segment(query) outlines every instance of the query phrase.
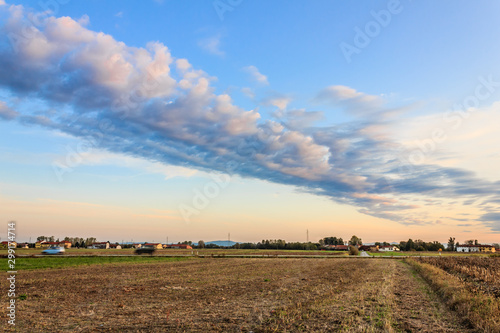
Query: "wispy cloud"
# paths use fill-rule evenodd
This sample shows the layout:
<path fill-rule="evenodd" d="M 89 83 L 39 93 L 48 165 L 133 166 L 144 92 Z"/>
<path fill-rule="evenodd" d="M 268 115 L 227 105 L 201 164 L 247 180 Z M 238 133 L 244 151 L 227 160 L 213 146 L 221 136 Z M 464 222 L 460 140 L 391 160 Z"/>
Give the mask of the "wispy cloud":
<path fill-rule="evenodd" d="M 284 94 L 276 93 L 274 93 L 269 96 L 263 99 L 262 102 L 263 105 L 270 105 L 276 107 L 281 111 L 287 108 L 288 104 L 292 101 L 292 97 L 289 96 Z"/>
<path fill-rule="evenodd" d="M 250 65 L 252 66 L 247 66 L 242 69 L 249 74 L 252 79 L 253 80 L 261 84 L 267 85 L 269 84 L 268 79 L 266 75 L 261 74 L 256 66 Z"/>
<path fill-rule="evenodd" d="M 310 127 L 315 123 L 323 119 L 324 119 L 324 113 L 320 111 L 308 111 L 304 109 L 296 109 L 280 113 L 280 120 L 284 123 L 288 129 L 298 130 Z"/>
<path fill-rule="evenodd" d="M 0 101 L 0 119 L 7 120 L 11 120 L 17 117 L 18 114 L 19 113 L 15 111 L 8 107 L 6 103 L 2 101 Z"/>
<path fill-rule="evenodd" d="M 318 93 L 315 99 L 318 102 L 326 103 L 345 108 L 349 112 L 358 115 L 365 116 L 380 112 L 385 101 L 379 96 L 369 95 L 358 91 L 350 87 L 339 85 L 329 86 Z"/>
<path fill-rule="evenodd" d="M 252 99 L 256 98 L 255 97 L 255 93 L 252 89 L 248 87 L 243 87 L 245 88 L 241 88 L 241 92 L 242 92 L 248 97 Z"/>
<path fill-rule="evenodd" d="M 215 35 L 217 36 L 213 36 L 206 38 L 203 39 L 198 42 L 198 46 L 200 47 L 207 52 L 214 55 L 220 56 L 224 56 L 225 52 L 221 50 L 221 35 Z"/>
<path fill-rule="evenodd" d="M 482 215 L 478 220 L 482 222 L 483 222 L 494 231 L 496 232 L 500 232 L 500 210 L 497 209 L 496 211 L 490 212 L 487 213 Z"/>
<path fill-rule="evenodd" d="M 283 112 L 279 120 L 263 120 L 257 110 L 245 110 L 234 104 L 230 95 L 215 93 L 211 77 L 201 70 L 193 68 L 186 59 L 175 59 L 162 43 L 150 43 L 144 48 L 131 47 L 103 33 L 91 31 L 78 22 L 67 17 L 50 17 L 21 43 L 13 45 L 7 37 L 9 33 L 22 35 L 29 23 L 26 8 L 18 7 L 2 8 L 10 15 L 1 28 L 5 33 L 0 36 L 0 88 L 15 96 L 23 96 L 15 112 L 2 104 L 0 113 L 4 119 L 16 119 L 21 123 L 38 125 L 97 142 L 99 147 L 113 152 L 170 165 L 210 171 L 235 172 L 243 176 L 296 186 L 304 191 L 325 196 L 337 202 L 355 206 L 360 212 L 404 224 L 424 225 L 438 222 L 428 211 L 431 205 L 439 206 L 445 198 L 454 198 L 458 203 L 475 198 L 479 202 L 468 205 L 476 210 L 480 221 L 489 225 L 492 230 L 500 231 L 497 200 L 500 196 L 499 183 L 482 179 L 463 169 L 426 164 L 416 165 L 401 164 L 401 148 L 389 137 L 375 136 L 365 128 L 379 120 L 371 117 L 350 123 L 316 128 L 313 123 L 322 117 L 321 111 L 287 110 L 288 101 L 273 102 Z M 345 86 L 331 86 L 318 93 L 317 99 L 340 105 L 358 114 L 376 115 L 384 107 L 381 97 L 367 95 Z M 268 84 L 267 78 L 252 65 L 246 69 L 257 81 Z M 32 103 L 52 106 L 44 112 L 29 112 Z M 487 207 L 480 205 L 489 200 Z M 302 121 L 308 126 L 299 126 Z"/>

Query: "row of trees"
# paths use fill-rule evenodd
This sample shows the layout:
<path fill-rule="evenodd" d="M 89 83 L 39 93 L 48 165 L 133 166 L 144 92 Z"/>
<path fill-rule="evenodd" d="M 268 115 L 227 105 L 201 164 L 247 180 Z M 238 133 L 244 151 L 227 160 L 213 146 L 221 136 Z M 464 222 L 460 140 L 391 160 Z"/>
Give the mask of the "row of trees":
<path fill-rule="evenodd" d="M 403 251 L 435 251 L 444 250 L 444 246 L 440 242 L 436 241 L 430 242 L 426 242 L 419 239 L 414 241 L 411 238 L 407 241 L 401 241 L 399 245 L 395 245 Z M 362 239 L 354 235 L 347 242 L 342 239 L 342 237 L 326 237 L 320 240 L 319 243 L 321 245 L 345 245 L 358 246 L 363 244 Z M 386 246 L 391 244 L 385 241 L 383 242 L 375 242 L 374 245 L 379 246 Z M 454 237 L 453 240 L 454 243 Z"/>
<path fill-rule="evenodd" d="M 38 236 L 37 238 L 37 242 L 41 241 L 54 242 L 67 241 L 71 242 L 73 248 L 74 247 L 86 247 L 91 245 L 97 241 L 98 240 L 94 237 L 85 238 L 77 237 L 65 237 L 61 241 L 58 237 L 57 239 L 53 236 Z"/>
<path fill-rule="evenodd" d="M 304 242 L 305 243 L 297 242 L 287 242 L 284 240 L 279 239 L 277 240 L 263 240 L 257 243 L 237 243 L 229 247 L 229 248 L 240 249 L 265 249 L 288 250 L 316 250 L 321 247 L 320 243 Z M 211 243 L 212 244 L 207 244 L 201 239 L 196 246 L 192 246 L 195 248 L 228 248 L 227 246 L 223 246 Z"/>
<path fill-rule="evenodd" d="M 358 237 L 354 234 L 348 242 L 344 241 L 342 237 L 336 237 L 334 236 L 330 237 L 326 237 L 320 240 L 319 243 L 321 246 L 328 245 L 351 245 L 355 246 L 358 245 L 362 245 L 362 239 Z"/>
<path fill-rule="evenodd" d="M 400 250 L 403 251 L 434 251 L 445 250 L 444 245 L 437 241 L 430 242 L 426 242 L 422 240 L 419 239 L 414 241 L 412 239 L 408 239 L 408 241 L 401 241 L 399 245 Z"/>

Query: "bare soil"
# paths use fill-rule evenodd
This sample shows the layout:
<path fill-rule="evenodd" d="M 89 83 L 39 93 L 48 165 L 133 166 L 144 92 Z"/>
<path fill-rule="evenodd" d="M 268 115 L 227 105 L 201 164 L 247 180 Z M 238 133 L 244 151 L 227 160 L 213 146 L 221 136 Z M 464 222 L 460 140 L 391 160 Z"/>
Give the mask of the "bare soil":
<path fill-rule="evenodd" d="M 17 300 L 16 329 L 21 332 L 338 332 L 474 332 L 461 323 L 461 319 L 447 309 L 408 265 L 398 260 L 380 259 L 261 259 L 196 259 L 178 262 L 105 265 L 26 271 L 18 273 L 17 294 L 27 294 L 27 300 Z M 7 304 L 7 280 L 1 279 L 2 304 Z M 2 306 L 0 312 L 3 321 L 0 326 L 6 327 L 6 306 Z"/>

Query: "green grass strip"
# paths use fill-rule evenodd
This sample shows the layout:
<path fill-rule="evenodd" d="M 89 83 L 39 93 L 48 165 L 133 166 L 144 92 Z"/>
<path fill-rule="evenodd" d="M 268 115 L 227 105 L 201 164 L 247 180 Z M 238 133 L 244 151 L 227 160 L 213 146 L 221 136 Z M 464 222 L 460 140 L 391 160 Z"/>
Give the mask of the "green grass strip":
<path fill-rule="evenodd" d="M 15 267 L 16 271 L 40 269 L 47 269 L 71 267 L 83 265 L 115 264 L 124 263 L 154 263 L 173 262 L 192 259 L 193 258 L 167 257 L 143 256 L 117 257 L 98 256 L 80 257 L 68 257 L 46 256 L 48 257 L 24 258 L 16 258 Z M 7 267 L 7 258 L 1 258 L 0 261 L 5 270 L 9 270 Z"/>

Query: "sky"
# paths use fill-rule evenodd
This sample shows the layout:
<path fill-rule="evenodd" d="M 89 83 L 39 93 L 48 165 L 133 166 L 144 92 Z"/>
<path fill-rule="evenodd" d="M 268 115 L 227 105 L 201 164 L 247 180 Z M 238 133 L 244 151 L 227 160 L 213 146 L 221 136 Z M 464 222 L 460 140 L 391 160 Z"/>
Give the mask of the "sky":
<path fill-rule="evenodd" d="M 461 242 L 472 238 L 484 243 L 500 242 L 500 135 L 497 129 L 500 118 L 500 24 L 497 19 L 500 3 L 493 1 L 301 1 L 221 0 L 199 1 L 28 1 L 0 0 L 0 220 L 5 222 L 0 238 L 7 239 L 7 221 L 17 220 L 17 241 L 35 240 L 37 236 L 95 237 L 100 240 L 168 242 L 228 239 L 242 242 L 278 239 L 293 241 L 315 241 L 327 236 L 360 237 L 365 242 L 417 239 L 446 242 L 451 235 Z"/>

